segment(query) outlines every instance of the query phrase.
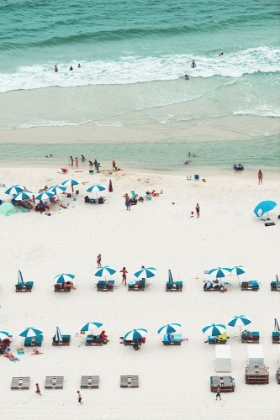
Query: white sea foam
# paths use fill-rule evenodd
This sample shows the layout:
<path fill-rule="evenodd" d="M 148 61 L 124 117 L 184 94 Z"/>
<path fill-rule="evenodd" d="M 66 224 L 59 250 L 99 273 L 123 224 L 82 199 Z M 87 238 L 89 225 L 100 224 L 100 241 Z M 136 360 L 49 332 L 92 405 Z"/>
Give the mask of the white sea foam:
<path fill-rule="evenodd" d="M 159 57 L 150 57 L 128 56 L 122 57 L 117 61 L 102 60 L 91 62 L 81 62 L 81 69 L 77 68 L 77 62 L 72 63 L 74 70 L 70 72 L 68 63 L 48 63 L 44 65 L 22 66 L 12 73 L 0 73 L 0 93 L 16 90 L 26 90 L 57 86 L 64 87 L 95 85 L 132 84 L 144 82 L 175 80 L 187 73 L 193 78 L 210 78 L 216 76 L 239 78 L 246 74 L 263 73 L 275 73 L 280 71 L 280 48 L 263 46 L 232 53 L 220 57 L 216 55 L 195 57 L 188 55 L 163 55 Z M 189 67 L 193 58 L 198 65 L 194 70 Z M 54 69 L 55 64 L 59 66 L 59 72 L 55 74 Z"/>

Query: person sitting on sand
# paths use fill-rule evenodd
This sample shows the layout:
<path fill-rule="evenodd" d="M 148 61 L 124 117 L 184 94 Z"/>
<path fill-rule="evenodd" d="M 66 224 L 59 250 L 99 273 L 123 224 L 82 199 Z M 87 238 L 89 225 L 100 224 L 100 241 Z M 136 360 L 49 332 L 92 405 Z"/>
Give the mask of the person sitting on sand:
<path fill-rule="evenodd" d="M 31 353 L 31 355 L 35 355 L 44 354 L 42 353 L 37 349 L 33 349 L 33 353 Z"/>
<path fill-rule="evenodd" d="M 105 343 L 108 341 L 108 337 L 105 332 L 104 329 L 100 334 L 100 338 L 102 338 Z"/>

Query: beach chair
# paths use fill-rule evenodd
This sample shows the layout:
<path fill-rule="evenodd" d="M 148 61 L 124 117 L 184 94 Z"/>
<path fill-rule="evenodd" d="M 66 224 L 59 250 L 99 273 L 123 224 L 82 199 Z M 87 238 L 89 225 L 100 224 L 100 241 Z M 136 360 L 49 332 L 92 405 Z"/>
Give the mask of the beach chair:
<path fill-rule="evenodd" d="M 197 181 L 199 181 L 200 177 L 200 175 L 196 174 L 194 176 L 194 180 Z"/>
<path fill-rule="evenodd" d="M 32 290 L 34 283 L 33 281 L 28 281 L 27 283 L 26 281 L 25 288 L 26 292 L 32 292 Z"/>
<path fill-rule="evenodd" d="M 99 376 L 97 375 L 94 375 L 90 376 L 82 376 L 81 379 L 81 383 L 80 388 L 83 389 L 90 389 L 99 388 Z"/>
<path fill-rule="evenodd" d="M 152 200 L 152 196 L 150 194 L 146 194 L 145 199 L 149 201 Z"/>
<path fill-rule="evenodd" d="M 192 180 L 192 176 L 191 175 L 187 175 L 186 179 L 188 180 Z"/>
<path fill-rule="evenodd" d="M 181 292 L 182 292 L 183 286 L 183 281 L 176 281 L 176 291 Z"/>
<path fill-rule="evenodd" d="M 259 290 L 259 285 L 257 281 L 256 280 L 253 280 L 249 281 L 243 281 L 241 284 L 241 289 L 242 291 L 246 290 L 250 290 L 255 291 Z"/>
<path fill-rule="evenodd" d="M 17 390 L 22 389 L 20 390 L 29 389 L 30 381 L 30 377 L 13 377 L 12 380 L 11 386 L 11 390 Z"/>
<path fill-rule="evenodd" d="M 45 383 L 45 389 L 63 389 L 63 386 L 64 376 L 46 376 Z"/>
<path fill-rule="evenodd" d="M 24 341 L 24 346 L 27 347 L 31 347 L 32 345 L 32 337 L 26 337 Z"/>
<path fill-rule="evenodd" d="M 166 291 L 176 291 L 176 284 L 172 282 L 166 282 Z"/>
<path fill-rule="evenodd" d="M 120 387 L 123 388 L 138 388 L 139 386 L 139 379 L 138 375 L 121 375 L 120 380 Z"/>
<path fill-rule="evenodd" d="M 272 343 L 280 344 L 280 333 L 279 331 L 276 331 L 272 332 Z"/>
<path fill-rule="evenodd" d="M 18 292 L 22 292 L 24 288 L 24 286 L 20 284 L 16 284 L 15 286 L 16 290 L 14 291 Z"/>
<path fill-rule="evenodd" d="M 276 372 L 276 379 L 278 384 L 280 384 L 280 368 L 278 368 Z"/>
<path fill-rule="evenodd" d="M 62 284 L 55 284 L 54 287 L 54 291 L 56 292 L 60 292 L 64 291 L 64 285 Z"/>
<path fill-rule="evenodd" d="M 145 280 L 139 280 L 138 283 L 138 288 L 134 289 L 140 291 L 144 291 L 146 286 L 146 284 Z"/>
<path fill-rule="evenodd" d="M 32 344 L 30 345 L 35 346 L 41 347 L 43 339 L 43 335 L 38 335 L 38 337 L 37 335 L 33 341 L 32 339 Z"/>

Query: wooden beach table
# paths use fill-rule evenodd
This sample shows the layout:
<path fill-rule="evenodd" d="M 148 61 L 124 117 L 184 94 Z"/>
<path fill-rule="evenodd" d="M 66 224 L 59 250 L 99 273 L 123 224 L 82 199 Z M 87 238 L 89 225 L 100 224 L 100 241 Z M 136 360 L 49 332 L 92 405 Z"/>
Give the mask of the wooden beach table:
<path fill-rule="evenodd" d="M 263 365 L 256 365 L 254 366 L 248 365 L 245 370 L 245 380 L 246 384 L 268 384 L 269 382 L 269 372 L 267 367 Z"/>
<path fill-rule="evenodd" d="M 235 384 L 233 378 L 230 376 L 211 376 L 210 379 L 210 388 L 211 392 L 217 392 L 217 387 L 220 387 L 220 392 L 234 392 L 235 390 Z"/>

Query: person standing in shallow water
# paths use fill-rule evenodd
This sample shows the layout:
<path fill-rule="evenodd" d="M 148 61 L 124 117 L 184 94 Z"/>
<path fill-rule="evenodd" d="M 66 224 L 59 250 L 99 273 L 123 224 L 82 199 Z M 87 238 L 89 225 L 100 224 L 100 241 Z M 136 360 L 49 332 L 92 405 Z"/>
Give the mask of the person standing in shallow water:
<path fill-rule="evenodd" d="M 258 173 L 258 181 L 259 185 L 262 184 L 263 180 L 263 174 L 261 170 L 259 170 Z"/>
<path fill-rule="evenodd" d="M 198 202 L 195 208 L 196 212 L 196 215 L 198 219 L 200 216 L 200 207 Z"/>

